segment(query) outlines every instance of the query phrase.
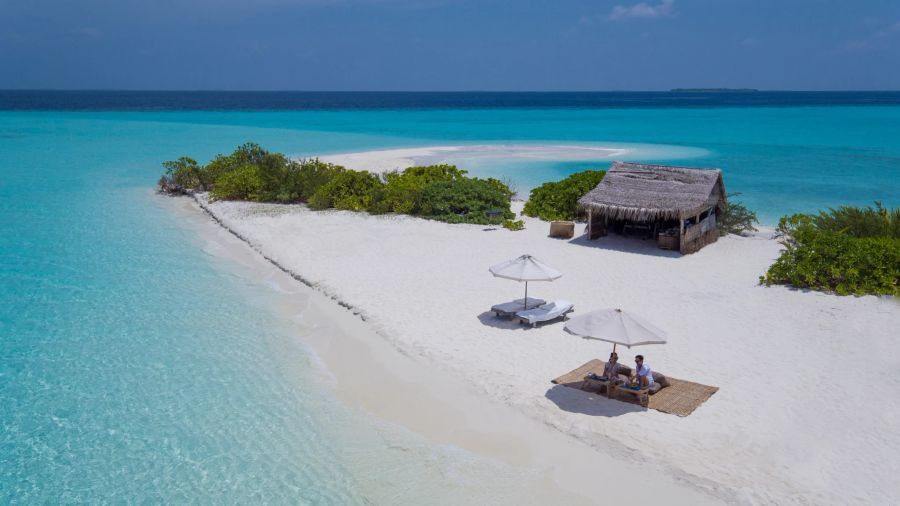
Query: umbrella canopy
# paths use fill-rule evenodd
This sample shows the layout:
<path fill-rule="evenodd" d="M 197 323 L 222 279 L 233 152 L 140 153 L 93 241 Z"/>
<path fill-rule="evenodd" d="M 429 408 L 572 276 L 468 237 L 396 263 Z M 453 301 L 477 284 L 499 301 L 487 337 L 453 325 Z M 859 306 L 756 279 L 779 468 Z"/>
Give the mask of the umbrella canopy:
<path fill-rule="evenodd" d="M 562 276 L 562 273 L 528 254 L 525 254 L 521 256 L 492 266 L 488 269 L 494 276 L 517 281 L 525 282 L 525 307 L 527 310 L 528 298 L 528 287 L 527 283 L 530 281 L 552 281 Z"/>
<path fill-rule="evenodd" d="M 667 333 L 644 319 L 620 309 L 606 309 L 591 312 L 569 319 L 565 325 L 565 330 L 572 334 L 587 338 L 596 339 L 612 343 L 615 345 L 619 344 L 629 347 L 650 344 L 663 344 L 667 342 Z"/>
<path fill-rule="evenodd" d="M 490 271 L 494 276 L 518 281 L 552 281 L 562 276 L 561 272 L 528 254 L 526 254 L 517 258 L 494 265 L 489 268 Z"/>

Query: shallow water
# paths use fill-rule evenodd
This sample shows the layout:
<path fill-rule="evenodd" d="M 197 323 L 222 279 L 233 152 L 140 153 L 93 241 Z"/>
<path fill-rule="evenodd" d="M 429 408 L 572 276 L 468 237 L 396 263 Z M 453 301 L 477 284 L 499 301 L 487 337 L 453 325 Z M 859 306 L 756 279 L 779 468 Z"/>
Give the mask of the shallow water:
<path fill-rule="evenodd" d="M 506 467 L 451 447 L 437 446 L 399 427 L 376 421 L 332 398 L 314 354 L 301 343 L 305 329 L 280 318 L 272 309 L 277 295 L 262 279 L 239 273 L 210 254 L 216 245 L 202 243 L 150 188 L 161 159 L 195 145 L 231 145 L 239 139 L 265 137 L 266 130 L 167 125 L 150 122 L 60 120 L 50 117 L 34 121 L 2 118 L 2 131 L 19 133 L 0 138 L 2 161 L 0 264 L 0 497 L 2 503 L 161 502 L 351 504 L 419 503 L 426 499 L 445 504 L 457 503 L 460 497 L 509 498 L 522 478 Z M 488 483 L 477 479 L 485 472 L 497 477 Z"/>
<path fill-rule="evenodd" d="M 454 449 L 433 446 L 398 428 L 362 420 L 354 410 L 335 402 L 318 382 L 314 355 L 270 311 L 271 289 L 219 266 L 152 191 L 163 161 L 187 154 L 203 161 L 248 140 L 297 156 L 398 147 L 495 142 L 580 143 L 604 146 L 635 144 L 652 148 L 645 160 L 724 168 L 727 190 L 743 192 L 743 200 L 770 224 L 786 213 L 881 200 L 887 205 L 900 206 L 900 108 L 892 106 L 670 109 L 426 110 L 243 112 L 0 112 L 0 426 L 0 498 L 4 502 L 163 501 L 353 503 L 415 501 L 417 491 L 383 485 L 421 479 L 434 483 L 458 483 L 489 496 L 515 484 L 508 471 Z M 607 161 L 471 161 L 473 174 L 512 178 L 522 189 L 586 168 L 604 168 Z M 498 479 L 489 487 L 475 478 L 487 468 Z"/>

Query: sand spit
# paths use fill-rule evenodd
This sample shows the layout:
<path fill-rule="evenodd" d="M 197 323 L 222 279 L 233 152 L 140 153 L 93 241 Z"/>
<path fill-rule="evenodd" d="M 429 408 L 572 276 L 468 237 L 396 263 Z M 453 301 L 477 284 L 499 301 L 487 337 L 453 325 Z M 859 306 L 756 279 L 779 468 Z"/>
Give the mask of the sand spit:
<path fill-rule="evenodd" d="M 893 503 L 900 497 L 897 424 L 900 419 L 900 356 L 895 336 L 900 317 L 900 306 L 895 299 L 870 297 L 852 298 L 757 285 L 757 278 L 777 255 L 781 245 L 764 234 L 746 238 L 729 236 L 693 255 L 682 257 L 636 239 L 554 240 L 546 237 L 548 224 L 526 217 L 526 231 L 515 232 L 474 225 L 452 225 L 403 216 L 376 216 L 340 211 L 312 212 L 304 206 L 222 202 L 209 204 L 201 194 L 196 199 L 218 221 L 266 257 L 361 316 L 380 337 L 411 359 L 469 384 L 471 388 L 596 449 L 598 453 L 656 472 L 662 469 L 674 479 L 729 502 L 799 504 Z M 563 271 L 564 276 L 554 283 L 532 283 L 531 292 L 546 299 L 564 298 L 576 302 L 576 312 L 615 306 L 637 312 L 670 332 L 670 344 L 621 352 L 625 361 L 642 352 L 653 367 L 680 378 L 717 386 L 722 389 L 688 418 L 680 418 L 613 401 L 590 399 L 580 392 L 550 385 L 549 380 L 595 357 L 608 355 L 608 346 L 567 335 L 559 322 L 533 329 L 496 319 L 488 310 L 492 304 L 521 296 L 522 285 L 488 275 L 488 265 L 528 252 Z"/>
<path fill-rule="evenodd" d="M 319 158 L 324 161 L 356 169 L 379 173 L 394 170 L 401 170 L 416 165 L 427 165 L 445 163 L 457 163 L 461 160 L 548 160 L 600 160 L 620 158 L 631 152 L 634 148 L 619 148 L 578 145 L 557 145 L 491 144 L 489 145 L 453 145 L 381 150 L 328 155 Z"/>

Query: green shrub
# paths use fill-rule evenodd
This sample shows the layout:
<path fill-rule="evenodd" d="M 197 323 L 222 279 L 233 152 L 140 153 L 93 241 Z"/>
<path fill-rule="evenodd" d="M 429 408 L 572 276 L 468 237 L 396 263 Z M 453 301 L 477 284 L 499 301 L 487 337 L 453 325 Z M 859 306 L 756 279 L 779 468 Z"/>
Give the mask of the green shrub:
<path fill-rule="evenodd" d="M 287 191 L 292 195 L 296 196 L 296 199 L 302 202 L 308 202 L 311 197 L 317 191 L 337 174 L 347 170 L 340 166 L 323 162 L 317 159 L 306 159 L 298 161 L 292 161 L 288 167 L 288 174 Z"/>
<path fill-rule="evenodd" d="M 577 200 L 583 196 L 598 185 L 605 175 L 606 171 L 597 171 L 589 170 L 573 174 L 560 181 L 545 183 L 531 191 L 530 196 L 523 209 L 523 214 L 547 221 L 562 220 L 575 220 L 581 216 Z"/>
<path fill-rule="evenodd" d="M 238 147 L 229 155 L 218 155 L 203 168 L 204 179 L 214 185 L 217 181 L 220 175 L 250 165 L 259 165 L 262 159 L 270 153 L 255 143 L 248 142 Z"/>
<path fill-rule="evenodd" d="M 182 193 L 188 190 L 197 190 L 202 191 L 206 189 L 206 182 L 203 177 L 202 169 L 194 159 L 187 157 L 182 157 L 174 161 L 165 161 L 162 165 L 166 170 L 165 175 L 161 177 L 158 184 L 160 191 L 171 193 Z"/>
<path fill-rule="evenodd" d="M 260 201 L 260 192 L 263 186 L 263 182 L 260 176 L 260 171 L 258 167 L 253 165 L 248 165 L 231 170 L 228 172 L 220 174 L 215 185 L 210 192 L 211 200 L 241 200 Z"/>
<path fill-rule="evenodd" d="M 383 190 L 384 185 L 377 176 L 369 172 L 363 171 L 345 170 L 336 173 L 324 184 L 318 188 L 310 198 L 308 203 L 311 209 L 335 208 L 344 210 L 365 211 L 376 206 L 378 200 Z"/>
<path fill-rule="evenodd" d="M 502 226 L 507 229 L 513 231 L 517 231 L 524 230 L 525 225 L 523 220 L 518 220 L 514 221 L 508 219 L 503 221 Z"/>
<path fill-rule="evenodd" d="M 424 190 L 428 185 L 440 181 L 451 181 L 465 178 L 466 171 L 458 169 L 452 165 L 440 165 L 410 167 L 401 172 L 389 172 L 384 175 L 385 181 L 384 195 L 377 211 L 384 212 L 392 212 L 404 214 L 419 214 L 421 210 L 422 198 Z"/>
<path fill-rule="evenodd" d="M 813 235 L 806 241 L 786 249 L 760 280 L 767 285 L 776 284 L 789 284 L 796 287 L 835 292 L 840 295 L 854 294 L 899 295 L 898 286 L 900 279 L 900 238 L 855 238 L 839 232 L 822 231 Z"/>
<path fill-rule="evenodd" d="M 421 216 L 432 219 L 453 223 L 501 224 L 505 219 L 512 219 L 515 215 L 509 209 L 511 193 L 508 188 L 496 179 L 463 178 L 454 180 L 433 182 L 423 190 L 421 206 Z"/>
<path fill-rule="evenodd" d="M 817 229 L 843 233 L 855 237 L 889 237 L 900 238 L 900 208 L 889 210 L 883 207 L 881 202 L 875 202 L 875 207 L 870 206 L 863 208 L 845 206 L 820 212 L 811 219 Z"/>
<path fill-rule="evenodd" d="M 288 169 L 289 165 L 289 161 L 284 155 L 276 153 L 267 153 L 253 164 L 258 168 L 261 186 L 257 200 L 265 202 L 290 202 L 299 200 L 288 191 L 289 173 Z"/>
<path fill-rule="evenodd" d="M 727 193 L 728 203 L 718 220 L 717 226 L 720 237 L 729 234 L 743 235 L 744 233 L 758 230 L 753 226 L 759 222 L 756 213 L 750 210 L 742 203 L 738 201 L 731 200 L 732 197 L 740 196 L 740 193 Z"/>
<path fill-rule="evenodd" d="M 385 175 L 384 181 L 377 175 L 363 171 L 355 171 L 314 159 L 292 160 L 279 153 L 272 153 L 253 143 L 245 143 L 228 155 L 218 155 L 205 166 L 199 166 L 196 161 L 186 157 L 163 163 L 167 173 L 159 180 L 160 190 L 171 192 L 183 192 L 187 190 L 210 190 L 210 200 L 247 200 L 261 202 L 307 202 L 311 209 L 333 208 L 376 213 L 389 212 L 420 215 L 433 219 L 454 222 L 498 224 L 515 216 L 508 208 L 513 192 L 507 185 L 495 179 L 468 178 L 465 171 L 451 165 L 418 166 Z"/>
<path fill-rule="evenodd" d="M 888 211 L 876 203 L 876 208 L 863 209 L 843 207 L 814 215 L 798 214 L 783 217 L 779 220 L 778 231 L 787 247 L 759 281 L 765 284 L 789 284 L 796 287 L 835 292 L 840 295 L 855 294 L 900 295 L 900 238 L 894 235 L 893 220 L 898 214 L 897 210 Z"/>

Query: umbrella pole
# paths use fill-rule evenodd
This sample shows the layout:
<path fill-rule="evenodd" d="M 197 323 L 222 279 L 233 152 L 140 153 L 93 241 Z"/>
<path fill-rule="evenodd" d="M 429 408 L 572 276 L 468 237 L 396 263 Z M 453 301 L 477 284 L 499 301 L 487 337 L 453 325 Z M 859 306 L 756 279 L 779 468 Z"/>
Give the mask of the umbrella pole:
<path fill-rule="evenodd" d="M 528 282 L 526 279 L 525 284 L 525 295 L 524 304 L 526 311 L 527 309 L 527 302 L 528 286 Z"/>
<path fill-rule="evenodd" d="M 614 354 L 616 351 L 616 343 L 614 343 L 613 352 Z"/>

